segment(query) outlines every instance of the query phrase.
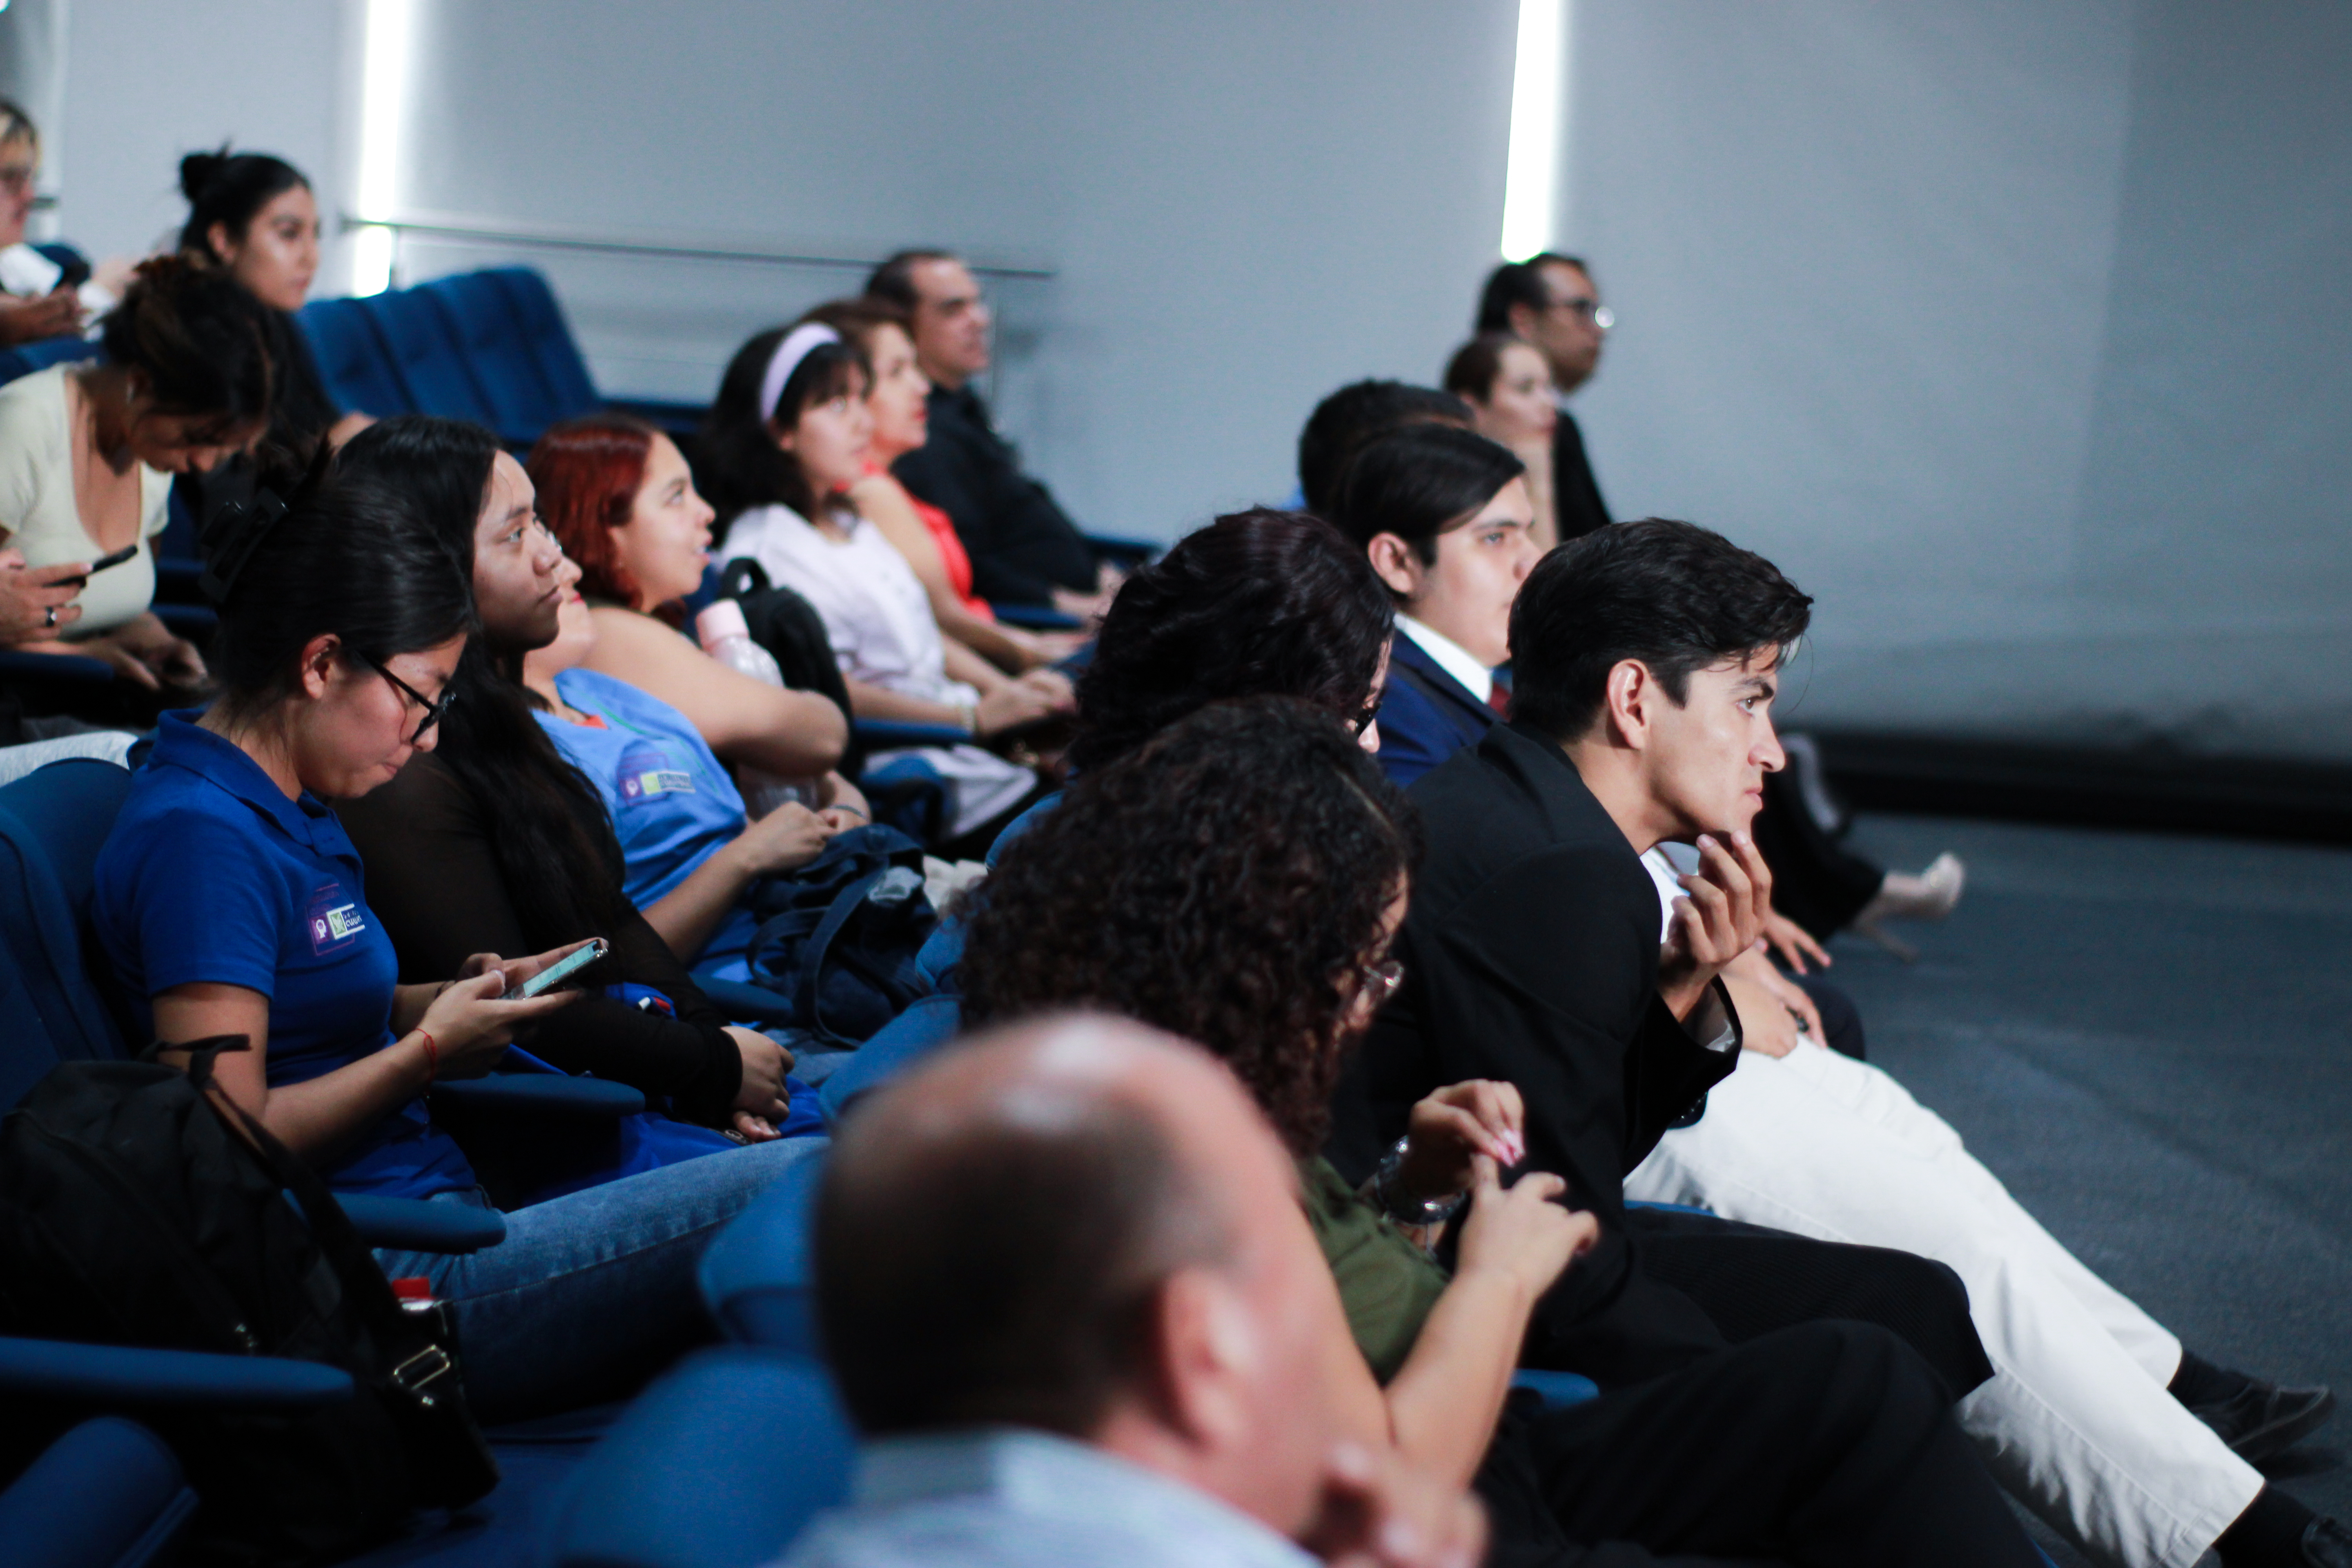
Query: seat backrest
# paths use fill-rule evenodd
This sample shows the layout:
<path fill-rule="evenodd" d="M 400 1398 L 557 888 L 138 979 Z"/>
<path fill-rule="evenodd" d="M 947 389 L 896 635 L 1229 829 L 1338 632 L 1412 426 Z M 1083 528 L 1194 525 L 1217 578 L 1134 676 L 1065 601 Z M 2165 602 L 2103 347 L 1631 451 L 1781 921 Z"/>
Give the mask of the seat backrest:
<path fill-rule="evenodd" d="M 0 1029 L 0 1080 L 11 1082 L 34 1068 L 34 1079 L 14 1085 L 16 1097 L 58 1059 L 109 1059 L 124 1055 L 123 1037 L 91 974 L 97 954 L 89 928 L 97 857 L 130 790 L 131 773 L 112 763 L 76 759 L 51 763 L 0 789 L 0 946 L 5 946 L 27 1012 L 6 1015 L 27 1025 Z"/>
<path fill-rule="evenodd" d="M 411 292 L 430 300 L 444 314 L 453 337 L 490 406 L 495 428 L 510 442 L 530 443 L 564 414 L 538 359 L 509 292 L 490 274 L 475 272 L 451 275 L 425 283 Z"/>
<path fill-rule="evenodd" d="M 432 300 L 416 289 L 388 291 L 362 299 L 358 303 L 376 327 L 394 373 L 415 411 L 488 425 L 495 423 L 489 402 L 467 363 L 444 312 Z"/>
<path fill-rule="evenodd" d="M 697 1275 L 704 1300 L 724 1331 L 736 1340 L 814 1359 L 818 1356 L 811 1224 L 825 1161 L 811 1159 L 794 1162 L 751 1204 L 729 1223 L 704 1253 Z"/>
<path fill-rule="evenodd" d="M 0 353 L 0 384 L 49 367 L 55 364 L 98 357 L 101 352 L 98 344 L 79 336 L 63 336 L 21 344 Z"/>
<path fill-rule="evenodd" d="M 575 417 L 598 411 L 604 403 L 551 287 L 538 270 L 525 267 L 486 270 L 509 295 L 532 353 L 555 398 L 559 419 Z"/>
<path fill-rule="evenodd" d="M 346 412 L 359 412 L 383 417 L 416 411 L 391 365 L 389 353 L 359 299 L 341 298 L 310 301 L 296 315 L 310 343 L 320 375 L 335 403 Z"/>
<path fill-rule="evenodd" d="M 855 1464 L 856 1435 L 823 1367 L 799 1358 L 742 1347 L 722 1347 L 691 1356 L 639 1396 L 574 1472 L 556 1507 L 541 1560 L 560 1568 L 752 1568 L 775 1561 L 817 1511 L 847 1499 Z"/>

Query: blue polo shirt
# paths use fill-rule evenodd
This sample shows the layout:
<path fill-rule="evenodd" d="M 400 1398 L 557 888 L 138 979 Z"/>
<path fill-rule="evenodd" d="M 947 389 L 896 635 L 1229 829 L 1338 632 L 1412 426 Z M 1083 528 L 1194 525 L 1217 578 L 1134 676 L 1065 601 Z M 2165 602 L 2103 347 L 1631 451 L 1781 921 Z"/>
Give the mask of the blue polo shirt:
<path fill-rule="evenodd" d="M 726 768 L 683 713 L 657 697 L 597 671 L 575 668 L 558 675 L 556 685 L 566 705 L 601 720 L 603 728 L 578 725 L 547 712 L 537 716 L 557 746 L 596 788 L 615 827 L 625 862 L 625 893 L 641 910 L 658 901 L 743 831 L 747 821 L 745 805 Z M 744 979 L 743 957 L 760 922 L 740 904 L 724 917 L 689 966 L 729 978 Z"/>
<path fill-rule="evenodd" d="M 146 1030 L 153 1029 L 150 997 L 182 984 L 217 982 L 259 992 L 271 1004 L 265 1080 L 274 1088 L 316 1078 L 388 1047 L 397 963 L 392 943 L 363 899 L 362 859 L 335 816 L 311 794 L 291 800 L 242 749 L 197 725 L 194 710 L 163 715 L 152 752 L 140 772 L 97 862 L 93 918 L 99 939 Z M 389 1112 L 322 1173 L 337 1189 L 411 1197 L 474 1187 L 476 1177 L 454 1141 L 433 1127 L 421 1096 Z"/>

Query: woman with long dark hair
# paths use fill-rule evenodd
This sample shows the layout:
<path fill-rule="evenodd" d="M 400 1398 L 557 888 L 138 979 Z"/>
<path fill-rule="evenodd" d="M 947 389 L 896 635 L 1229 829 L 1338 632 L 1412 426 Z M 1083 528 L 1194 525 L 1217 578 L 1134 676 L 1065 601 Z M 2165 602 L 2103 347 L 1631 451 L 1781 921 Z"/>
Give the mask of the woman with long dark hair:
<path fill-rule="evenodd" d="M 473 1166 L 429 1116 L 423 1095 L 436 1078 L 487 1069 L 520 1027 L 560 1016 L 576 1000 L 567 993 L 510 1002 L 503 994 L 565 952 L 475 955 L 442 984 L 399 984 L 394 950 L 363 889 L 361 858 L 324 802 L 365 796 L 436 747 L 475 615 L 467 572 L 404 499 L 365 482 L 341 482 L 278 517 L 268 507 L 234 513 L 213 541 L 221 618 L 216 650 L 223 695 L 205 711 L 168 714 L 97 864 L 93 922 L 117 977 L 154 1038 L 171 1043 L 243 1036 L 246 1048 L 222 1054 L 215 1071 L 226 1092 L 339 1189 L 485 1205 Z M 454 1311 L 467 1349 L 467 1379 L 487 1419 L 562 1400 L 605 1397 L 705 1332 L 692 1268 L 708 1236 L 814 1143 L 794 1139 L 688 1161 L 510 1212 L 505 1241 L 471 1256 L 380 1252 L 387 1275 L 425 1277 Z"/>
<path fill-rule="evenodd" d="M 532 1049 L 555 1065 L 627 1083 L 667 1100 L 677 1116 L 764 1141 L 790 1110 L 783 1081 L 792 1059 L 772 1038 L 730 1024 L 626 896 L 627 866 L 602 796 L 552 744 L 520 679 L 524 654 L 554 639 L 564 586 L 562 556 L 533 511 L 529 478 L 489 432 L 457 421 L 407 415 L 373 426 L 341 453 L 339 470 L 401 494 L 471 583 L 480 630 L 457 665 L 441 744 L 368 798 L 339 803 L 340 816 L 370 865 L 370 892 L 410 981 L 445 980 L 478 951 L 540 950 L 601 935 L 613 945 L 579 1003 L 541 1025 Z M 606 994 L 605 986 L 638 986 L 659 994 L 667 1005 L 638 1006 L 641 996 Z"/>
<path fill-rule="evenodd" d="M 770 580 L 801 593 L 822 615 L 858 717 L 953 727 L 982 743 L 926 748 L 921 757 L 951 785 L 950 858 L 983 852 L 1000 828 L 1044 790 L 1034 770 L 991 750 L 1070 710 L 1069 681 L 1057 671 L 1038 668 L 1014 678 L 942 633 L 924 587 L 907 561 L 854 505 L 848 492 L 862 481 L 872 441 L 871 367 L 863 348 L 824 321 L 810 321 L 753 337 L 730 363 L 704 429 L 701 458 L 724 533 L 723 558 L 754 561 Z"/>
<path fill-rule="evenodd" d="M 1890 1333 L 1858 1324 L 1804 1324 L 1709 1354 L 1667 1375 L 1561 1410 L 1504 1409 L 1523 1342 L 1540 1335 L 1537 1302 L 1600 1232 L 1592 1215 L 1566 1209 L 1559 1178 L 1534 1172 L 1506 1187 L 1498 1173 L 1524 1160 L 1517 1093 L 1507 1083 L 1453 1084 L 1421 1101 L 1402 1150 L 1360 1191 L 1320 1156 L 1345 1057 L 1402 978 L 1388 951 L 1405 912 L 1418 837 L 1410 808 L 1342 723 L 1295 700 L 1262 698 L 1211 704 L 1071 787 L 1061 805 L 1007 847 L 973 914 L 964 972 L 968 1013 L 987 1024 L 1067 1007 L 1102 1007 L 1199 1042 L 1231 1066 L 1295 1154 L 1300 1184 L 1266 1199 L 1301 1203 L 1335 1277 L 1359 1352 L 1354 1398 L 1379 1400 L 1396 1445 L 1409 1460 L 1456 1482 L 1477 1479 L 1506 1558 L 1572 1558 L 1577 1548 L 1629 1541 L 1654 1552 L 1815 1563 L 2034 1563 L 2040 1561 L 1954 1424 L 1943 1384 Z M 1453 1226 L 1451 1268 L 1423 1248 Z"/>

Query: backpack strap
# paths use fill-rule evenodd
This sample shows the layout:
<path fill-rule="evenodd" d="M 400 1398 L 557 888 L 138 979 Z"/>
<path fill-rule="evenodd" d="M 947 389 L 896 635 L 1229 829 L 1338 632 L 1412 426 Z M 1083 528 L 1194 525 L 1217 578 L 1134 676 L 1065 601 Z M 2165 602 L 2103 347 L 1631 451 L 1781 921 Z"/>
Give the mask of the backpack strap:
<path fill-rule="evenodd" d="M 836 896 L 800 953 L 794 999 L 795 1018 L 800 1025 L 827 1045 L 854 1046 L 857 1043 L 830 1028 L 821 1017 L 821 979 L 829 952 L 845 926 L 890 868 L 887 863 L 862 877 Z"/>
<path fill-rule="evenodd" d="M 397 1302 L 373 1256 L 328 1185 L 220 1085 L 213 1068 L 222 1051 L 251 1049 L 247 1036 L 216 1037 L 187 1044 L 150 1047 L 151 1056 L 166 1049 L 189 1051 L 188 1075 L 193 1085 L 235 1135 L 247 1143 L 275 1181 L 291 1196 L 311 1235 L 373 1331 L 397 1351 L 387 1376 L 392 1385 L 423 1409 L 432 1410 L 441 1398 L 459 1394 L 457 1363 L 447 1351 L 411 1321 Z"/>

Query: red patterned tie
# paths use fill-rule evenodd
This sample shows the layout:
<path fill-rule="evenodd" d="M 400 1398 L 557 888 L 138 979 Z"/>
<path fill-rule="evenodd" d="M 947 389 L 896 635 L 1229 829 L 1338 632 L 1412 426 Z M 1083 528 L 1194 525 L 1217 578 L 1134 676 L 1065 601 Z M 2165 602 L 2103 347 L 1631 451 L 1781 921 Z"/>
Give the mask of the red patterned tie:
<path fill-rule="evenodd" d="M 1488 705 L 1497 714 L 1507 719 L 1510 691 L 1508 687 L 1499 682 L 1493 682 L 1490 687 L 1486 700 Z"/>

